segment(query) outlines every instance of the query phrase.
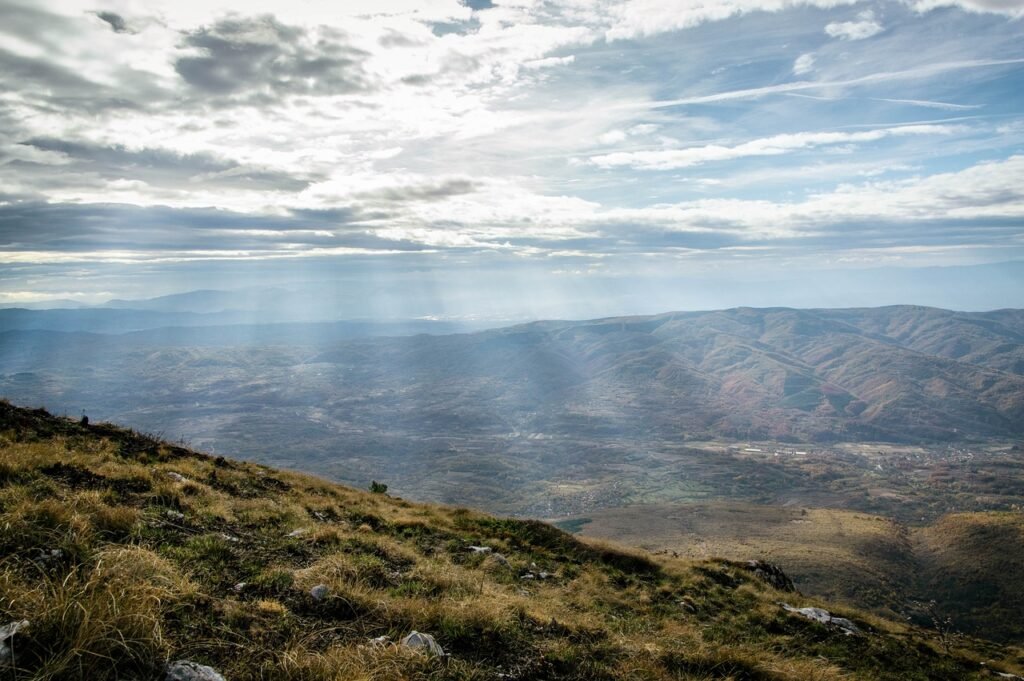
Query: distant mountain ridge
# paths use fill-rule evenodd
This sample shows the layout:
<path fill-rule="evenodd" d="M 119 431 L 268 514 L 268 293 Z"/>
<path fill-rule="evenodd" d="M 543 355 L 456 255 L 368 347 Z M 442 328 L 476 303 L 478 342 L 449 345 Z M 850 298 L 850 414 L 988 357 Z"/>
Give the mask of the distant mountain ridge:
<path fill-rule="evenodd" d="M 375 361 L 368 361 L 366 341 L 342 345 L 320 355 L 315 361 L 349 365 L 355 356 L 373 385 L 428 387 L 436 393 L 472 398 L 471 403 L 492 403 L 491 411 L 530 417 L 536 430 L 557 430 L 569 422 L 603 417 L 607 426 L 706 436 L 823 441 L 841 439 L 947 439 L 962 436 L 1006 436 L 1024 433 L 1024 314 L 1015 310 L 964 314 L 918 306 L 853 310 L 736 309 L 569 322 L 540 322 L 468 335 L 372 341 Z M 373 368 L 410 367 L 413 376 L 395 380 Z"/>
<path fill-rule="evenodd" d="M 0 392 L 18 400 L 40 400 L 59 409 L 98 404 L 104 416 L 131 420 L 130 408 L 172 409 L 186 419 L 191 404 L 208 401 L 206 385 L 215 385 L 221 400 L 218 411 L 256 402 L 267 411 L 283 403 L 316 410 L 317 423 L 332 423 L 341 430 L 399 430 L 412 435 L 491 435 L 525 432 L 606 437 L 643 433 L 676 439 L 717 437 L 822 442 L 842 440 L 932 441 L 1024 435 L 1024 312 L 1015 309 L 970 314 L 914 306 L 853 309 L 746 308 L 579 321 L 545 321 L 486 331 L 451 334 L 452 326 L 428 321 L 376 326 L 357 322 L 321 325 L 260 325 L 159 329 L 109 336 L 88 321 L 127 312 L 114 310 L 58 311 L 81 318 L 83 330 L 101 333 L 94 337 L 10 331 L 0 337 Z M 104 378 L 107 366 L 118 366 L 111 381 L 134 375 L 133 385 L 151 385 L 151 392 L 121 406 L 113 396 L 125 391 Z M 39 312 L 0 310 L 0 325 L 36 329 Z M 218 376 L 210 367 L 223 365 L 228 354 L 236 371 Z M 55 391 L 33 383 L 32 375 L 62 385 Z M 273 363 L 261 348 L 275 346 Z"/>

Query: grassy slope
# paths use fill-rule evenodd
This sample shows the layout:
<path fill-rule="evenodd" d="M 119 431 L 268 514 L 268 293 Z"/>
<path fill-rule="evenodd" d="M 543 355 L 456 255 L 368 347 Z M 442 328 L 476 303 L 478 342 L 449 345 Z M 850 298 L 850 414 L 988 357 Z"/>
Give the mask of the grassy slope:
<path fill-rule="evenodd" d="M 934 599 L 941 615 L 951 617 L 956 629 L 995 640 L 1019 643 L 1024 640 L 1024 586 L 1020 566 L 1024 564 L 1024 513 L 997 511 L 948 514 L 924 527 L 906 527 L 882 517 L 850 510 L 767 506 L 730 502 L 645 505 L 598 511 L 562 526 L 585 537 L 626 543 L 654 551 L 673 551 L 688 558 L 714 556 L 732 559 L 760 558 L 783 565 L 802 592 L 868 609 L 893 617 L 909 612 L 926 621 L 920 605 Z"/>
<path fill-rule="evenodd" d="M 842 609 L 870 634 L 849 637 L 781 611 L 779 600 L 809 606 L 809 599 L 774 591 L 734 563 L 654 558 L 607 545 L 582 542 L 543 523 L 495 518 L 467 510 L 421 505 L 354 490 L 306 476 L 205 456 L 104 424 L 89 426 L 0 403 L 0 623 L 27 617 L 32 625 L 15 640 L 18 669 L 4 679 L 159 679 L 164 661 L 188 657 L 217 667 L 229 679 L 736 679 L 981 679 L 982 659 L 1008 670 L 1020 669 L 1021 652 L 970 640 L 948 654 L 928 632 Z M 434 634 L 450 656 L 435 659 L 392 646 L 370 647 L 367 639 L 385 634 L 397 638 L 414 629 Z M 507 556 L 510 568 L 467 548 L 480 543 Z M 320 582 L 330 587 L 330 597 L 317 603 L 308 594 Z M 554 579 L 526 581 L 519 576 L 529 570 L 554 572 Z"/>
<path fill-rule="evenodd" d="M 1024 607 L 1024 513 L 1014 512 L 960 513 L 947 515 L 934 524 L 915 533 L 914 539 L 921 566 L 922 589 L 938 601 L 952 604 L 947 609 L 951 617 L 966 630 L 984 632 L 988 637 L 1003 640 L 1024 640 L 1021 613 Z"/>
<path fill-rule="evenodd" d="M 841 601 L 877 610 L 894 617 L 899 609 L 895 606 L 908 600 L 914 570 L 913 551 L 900 525 L 877 516 L 847 510 L 756 505 L 736 502 L 717 502 L 685 505 L 675 504 L 647 505 L 600 511 L 587 515 L 589 521 L 577 529 L 584 537 L 621 542 L 654 551 L 663 550 L 674 551 L 685 558 L 721 557 L 735 559 L 763 559 L 782 565 L 801 591 L 832 601 Z"/>

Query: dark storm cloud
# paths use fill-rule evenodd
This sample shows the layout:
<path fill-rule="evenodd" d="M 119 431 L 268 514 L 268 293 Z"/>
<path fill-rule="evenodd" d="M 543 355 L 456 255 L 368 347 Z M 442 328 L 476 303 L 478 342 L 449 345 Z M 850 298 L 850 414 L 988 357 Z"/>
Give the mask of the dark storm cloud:
<path fill-rule="evenodd" d="M 369 87 L 367 77 L 360 65 L 367 53 L 345 44 L 345 35 L 337 31 L 324 29 L 319 39 L 314 39 L 303 29 L 284 25 L 271 16 L 252 18 L 231 17 L 187 34 L 184 39 L 184 45 L 198 50 L 199 54 L 179 58 L 175 63 L 175 70 L 191 87 L 207 95 L 269 101 L 286 94 L 325 95 L 347 94 L 365 90 Z"/>
<path fill-rule="evenodd" d="M 60 139 L 40 138 L 22 142 L 27 146 L 37 149 L 62 154 L 69 163 L 61 166 L 63 173 L 94 173 L 100 178 L 113 179 L 128 178 L 166 187 L 195 187 L 197 182 L 206 187 L 213 186 L 291 191 L 301 191 L 312 181 L 313 177 L 297 177 L 282 171 L 247 167 L 232 161 L 218 158 L 208 153 L 182 154 L 163 149 L 130 150 L 120 145 L 106 146 Z"/>
<path fill-rule="evenodd" d="M 105 11 L 100 11 L 95 13 L 97 17 L 108 24 L 115 33 L 126 33 L 131 31 L 125 19 L 121 16 L 113 12 Z"/>

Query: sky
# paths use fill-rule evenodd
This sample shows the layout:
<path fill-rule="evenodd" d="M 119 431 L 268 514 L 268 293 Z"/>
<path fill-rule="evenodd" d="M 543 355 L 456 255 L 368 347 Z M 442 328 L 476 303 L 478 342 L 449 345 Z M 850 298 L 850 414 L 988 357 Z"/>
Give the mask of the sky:
<path fill-rule="evenodd" d="M 204 288 L 284 287 L 324 302 L 324 316 L 577 317 L 747 305 L 844 306 L 907 302 L 968 309 L 1024 306 L 1024 0 L 721 0 L 345 0 L 153 1 L 135 0 L 0 0 L 0 304 L 142 298 Z"/>

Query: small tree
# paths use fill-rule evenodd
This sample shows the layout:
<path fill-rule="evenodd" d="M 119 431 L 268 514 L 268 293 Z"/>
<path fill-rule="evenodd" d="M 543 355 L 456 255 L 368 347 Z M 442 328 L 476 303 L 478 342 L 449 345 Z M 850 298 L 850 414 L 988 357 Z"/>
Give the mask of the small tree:
<path fill-rule="evenodd" d="M 949 655 L 953 646 L 963 641 L 964 635 L 955 628 L 952 617 L 940 613 L 936 600 L 931 600 L 927 602 L 914 602 L 931 621 L 932 628 L 937 632 L 937 639 L 944 652 Z"/>
<path fill-rule="evenodd" d="M 388 487 L 386 484 L 375 481 L 371 482 L 369 489 L 372 493 L 379 494 L 386 494 Z"/>

